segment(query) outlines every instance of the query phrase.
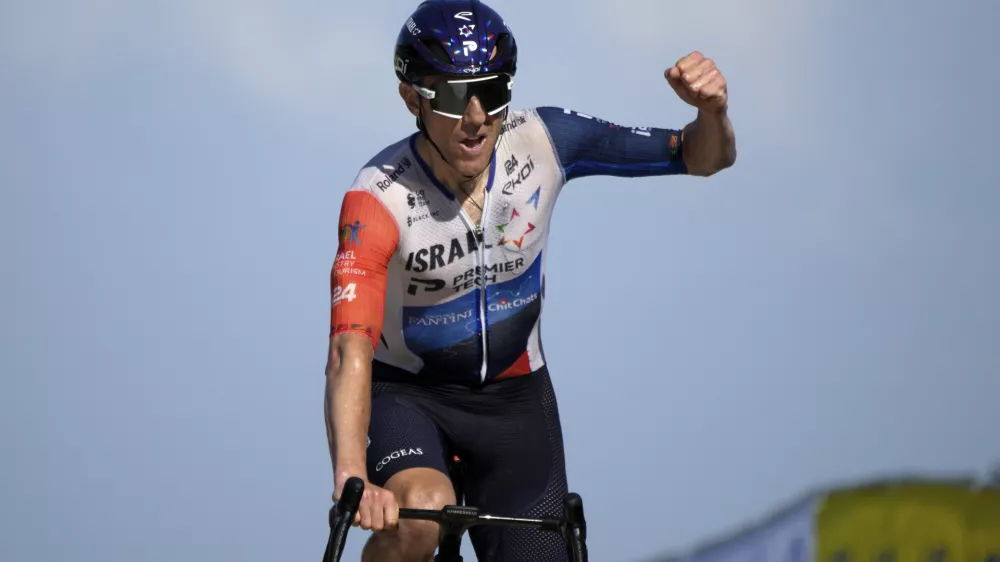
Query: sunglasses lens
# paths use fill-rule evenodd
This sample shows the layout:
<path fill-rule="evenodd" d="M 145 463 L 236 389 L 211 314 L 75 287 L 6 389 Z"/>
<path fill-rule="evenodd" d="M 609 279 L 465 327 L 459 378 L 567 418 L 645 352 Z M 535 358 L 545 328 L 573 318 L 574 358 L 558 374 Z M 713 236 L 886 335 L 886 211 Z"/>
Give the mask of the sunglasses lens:
<path fill-rule="evenodd" d="M 473 97 L 477 98 L 483 109 L 489 114 L 496 113 L 505 107 L 511 100 L 510 80 L 508 76 L 500 75 L 484 78 L 440 82 L 434 85 L 435 97 L 431 101 L 432 108 L 438 112 L 452 116 L 461 116 L 465 111 L 468 104 Z"/>

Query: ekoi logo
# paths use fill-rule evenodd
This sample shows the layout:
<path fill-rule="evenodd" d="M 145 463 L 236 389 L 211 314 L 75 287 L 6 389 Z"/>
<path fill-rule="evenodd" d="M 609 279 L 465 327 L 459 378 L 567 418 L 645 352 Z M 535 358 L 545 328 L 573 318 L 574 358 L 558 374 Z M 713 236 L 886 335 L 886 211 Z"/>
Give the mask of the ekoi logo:
<path fill-rule="evenodd" d="M 361 224 L 357 220 L 352 224 L 347 224 L 341 225 L 339 239 L 346 244 L 351 244 L 355 243 L 361 246 L 361 242 L 358 235 L 359 231 L 366 226 Z"/>

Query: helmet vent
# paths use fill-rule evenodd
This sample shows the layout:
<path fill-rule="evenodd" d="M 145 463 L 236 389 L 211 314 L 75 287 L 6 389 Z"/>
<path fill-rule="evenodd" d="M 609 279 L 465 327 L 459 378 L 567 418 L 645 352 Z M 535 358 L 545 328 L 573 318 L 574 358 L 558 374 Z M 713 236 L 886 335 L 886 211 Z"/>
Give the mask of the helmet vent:
<path fill-rule="evenodd" d="M 448 52 L 439 41 L 432 38 L 425 37 L 420 39 L 420 42 L 431 52 L 432 56 L 440 62 L 446 64 L 455 64 Z"/>

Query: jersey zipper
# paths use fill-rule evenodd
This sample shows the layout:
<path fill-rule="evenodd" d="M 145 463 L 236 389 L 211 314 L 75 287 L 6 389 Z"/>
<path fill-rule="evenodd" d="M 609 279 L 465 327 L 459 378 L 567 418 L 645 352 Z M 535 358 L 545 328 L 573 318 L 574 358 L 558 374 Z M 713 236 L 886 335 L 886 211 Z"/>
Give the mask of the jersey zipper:
<path fill-rule="evenodd" d="M 489 206 L 489 193 L 487 190 L 484 195 L 484 203 L 479 225 L 474 224 L 464 210 L 460 208 L 461 215 L 467 226 L 475 236 L 478 248 L 481 286 L 480 290 L 479 307 L 482 342 L 482 353 L 481 382 L 485 382 L 488 368 L 488 352 L 487 323 L 486 290 L 487 278 L 486 273 L 487 269 L 484 236 L 486 219 Z"/>

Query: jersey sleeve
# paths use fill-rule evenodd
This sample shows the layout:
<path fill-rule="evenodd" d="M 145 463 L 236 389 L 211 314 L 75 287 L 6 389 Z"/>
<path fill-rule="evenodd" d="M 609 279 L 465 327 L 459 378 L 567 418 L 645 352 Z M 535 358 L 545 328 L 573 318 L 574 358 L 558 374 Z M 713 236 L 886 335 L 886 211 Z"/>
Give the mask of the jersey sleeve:
<path fill-rule="evenodd" d="M 565 181 L 586 176 L 603 175 L 622 177 L 636 177 L 687 174 L 687 167 L 684 162 L 680 130 L 650 127 L 625 127 L 604 120 L 567 109 L 555 107 L 537 107 L 535 111 L 547 130 L 565 175 Z"/>
<path fill-rule="evenodd" d="M 371 193 L 364 191 L 350 191 L 344 195 L 339 220 L 338 249 L 331 273 L 331 337 L 340 333 L 361 333 L 368 337 L 376 349 L 381 335 L 389 262 L 399 242 L 398 224 L 383 204 Z"/>

